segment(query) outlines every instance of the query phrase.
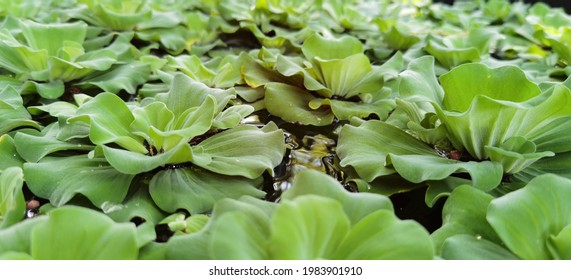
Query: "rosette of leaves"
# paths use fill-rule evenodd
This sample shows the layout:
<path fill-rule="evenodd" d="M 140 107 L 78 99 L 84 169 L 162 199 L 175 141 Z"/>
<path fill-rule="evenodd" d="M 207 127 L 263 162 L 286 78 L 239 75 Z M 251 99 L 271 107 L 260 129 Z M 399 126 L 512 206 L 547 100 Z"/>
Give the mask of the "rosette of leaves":
<path fill-rule="evenodd" d="M 138 24 L 152 19 L 152 11 L 146 3 L 148 1 L 142 0 L 117 1 L 107 0 L 77 0 L 78 7 L 67 11 L 70 17 L 81 19 L 95 26 L 106 27 L 113 30 L 122 31 L 131 30 Z"/>
<path fill-rule="evenodd" d="M 455 36 L 447 36 L 441 38 L 437 36 L 428 36 L 425 49 L 428 53 L 434 56 L 439 63 L 446 68 L 449 69 L 464 63 L 475 62 L 480 62 L 482 58 L 488 56 L 490 47 L 498 38 L 498 34 L 496 31 L 486 28 L 476 28 L 468 31 L 468 33 Z"/>
<path fill-rule="evenodd" d="M 285 193 L 281 202 L 277 204 L 256 200 L 250 197 L 244 197 L 238 200 L 224 199 L 217 203 L 212 216 L 208 223 L 198 232 L 172 237 L 167 244 L 166 257 L 170 259 L 354 259 L 433 259 L 433 245 L 425 229 L 414 221 L 401 221 L 394 215 L 391 204 L 387 197 L 368 193 L 348 193 L 332 178 L 319 172 L 308 170 L 299 173 L 294 180 L 293 186 Z M 228 240 L 230 234 L 234 237 Z"/>
<path fill-rule="evenodd" d="M 302 49 L 305 60 L 297 57 L 292 57 L 260 51 L 258 55 L 264 55 L 262 61 L 245 64 L 244 78 L 247 84 L 254 88 L 265 85 L 265 106 L 270 113 L 290 122 L 297 122 L 303 124 L 321 126 L 331 124 L 335 118 L 345 120 L 354 116 L 361 117 L 367 117 L 373 114 L 385 119 L 394 104 L 394 100 L 390 98 L 390 91 L 383 90 L 384 72 L 379 67 L 371 65 L 369 59 L 363 52 L 363 46 L 356 37 L 346 36 L 338 38 L 327 38 L 316 34 L 304 41 Z"/>
<path fill-rule="evenodd" d="M 497 198 L 468 186 L 461 186 L 453 191 L 443 210 L 443 226 L 432 234 L 438 254 L 447 259 L 571 259 L 570 251 L 571 241 L 569 230 L 571 222 L 567 201 L 571 196 L 571 180 L 552 174 L 544 174 L 535 178 L 522 188 Z"/>
<path fill-rule="evenodd" d="M 104 214 L 84 207 L 66 206 L 50 211 L 45 215 L 23 221 L 11 227 L 0 230 L 0 259 L 25 259 L 48 260 L 133 260 L 138 257 L 139 249 L 148 243 L 152 239 L 147 236 L 149 228 L 139 226 L 137 229 L 133 223 L 116 223 Z"/>
<path fill-rule="evenodd" d="M 169 213 L 183 208 L 192 213 L 209 211 L 215 201 L 225 197 L 239 197 L 243 195 L 262 196 L 263 192 L 257 188 L 261 185 L 261 174 L 266 171 L 272 173 L 274 167 L 280 163 L 285 152 L 283 132 L 272 122 L 261 128 L 240 124 L 242 118 L 253 111 L 249 105 L 236 105 L 226 108 L 228 103 L 236 95 L 233 91 L 210 88 L 179 73 L 174 78 L 170 91 L 145 100 L 140 104 L 127 104 L 114 94 L 103 93 L 82 104 L 64 126 L 72 125 L 79 129 L 76 138 L 84 136 L 86 125 L 90 142 L 98 146 L 88 155 L 60 156 L 38 156 L 34 153 L 23 153 L 25 158 L 33 161 L 24 165 L 28 187 L 38 196 L 47 198 L 56 206 L 61 206 L 77 194 L 82 194 L 95 205 L 108 211 L 124 209 L 130 201 L 124 201 L 134 176 L 140 174 L 143 178 L 147 178 L 150 198 L 142 190 L 128 200 L 153 200 L 144 206 L 158 207 Z M 22 133 L 17 136 L 16 143 L 20 151 L 32 149 L 47 138 L 61 146 L 63 141 L 52 138 L 58 133 L 45 133 L 35 137 Z M 36 153 L 45 153 L 42 149 Z"/>
<path fill-rule="evenodd" d="M 23 20 L 19 22 L 20 33 L 15 29 L 2 29 L 0 33 L 0 67 L 13 74 L 13 78 L 6 78 L 1 82 L 16 86 L 20 82 L 18 87 L 22 93 L 37 93 L 44 98 L 53 99 L 60 97 L 64 92 L 65 88 L 64 83 L 82 78 L 94 72 L 108 70 L 117 60 L 123 49 L 121 42 L 104 47 L 87 51 L 84 46 L 88 30 L 87 24 L 83 22 L 63 23 L 39 23 L 28 20 Z"/>
<path fill-rule="evenodd" d="M 491 69 L 479 63 L 461 65 L 440 77 L 441 86 L 437 83 L 432 67 L 434 60 L 429 56 L 411 62 L 408 70 L 401 73 L 400 94 L 403 99 L 398 100 L 399 106 L 388 122 L 369 121 L 343 127 L 340 133 L 337 151 L 342 166 L 352 166 L 360 177 L 369 182 L 395 173 L 412 183 L 427 182 L 430 186 L 427 196 L 427 203 L 432 204 L 437 197 L 462 183 L 469 183 L 480 190 L 489 191 L 499 186 L 501 182 L 524 181 L 543 173 L 558 173 L 564 175 L 569 172 L 555 167 L 565 165 L 568 159 L 569 140 L 564 128 L 571 125 L 571 92 L 564 85 L 557 85 L 543 92 L 516 67 L 508 66 Z"/>

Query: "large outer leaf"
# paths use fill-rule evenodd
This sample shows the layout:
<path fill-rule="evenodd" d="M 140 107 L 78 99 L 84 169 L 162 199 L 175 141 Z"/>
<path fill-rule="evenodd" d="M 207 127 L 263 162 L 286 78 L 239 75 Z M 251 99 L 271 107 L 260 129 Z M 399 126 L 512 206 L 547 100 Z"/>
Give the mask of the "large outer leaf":
<path fill-rule="evenodd" d="M 108 217 L 101 213 L 85 208 L 67 206 L 50 211 L 48 221 L 33 228 L 31 235 L 31 256 L 35 259 L 66 260 L 76 259 L 91 260 L 99 259 L 103 260 L 118 259 L 136 259 L 138 254 L 136 231 L 134 224 L 130 223 L 119 224 L 114 222 Z"/>
<path fill-rule="evenodd" d="M 107 92 L 117 93 L 122 90 L 124 90 L 130 94 L 135 94 L 137 90 L 137 87 L 143 84 L 149 79 L 151 73 L 150 65 L 139 62 L 135 62 L 127 64 L 121 65 L 111 69 L 101 74 L 95 75 L 88 77 L 77 85 L 93 85 L 98 87 Z"/>
<path fill-rule="evenodd" d="M 14 140 L 16 148 L 21 156 L 28 162 L 37 162 L 47 155 L 59 151 L 74 150 L 85 151 L 89 151 L 93 149 L 94 145 L 87 145 L 77 141 L 62 141 L 56 138 L 60 131 L 58 123 L 52 123 L 43 129 L 41 133 L 34 133 L 20 132 L 16 133 Z"/>
<path fill-rule="evenodd" d="M 503 174 L 502 166 L 498 163 L 489 161 L 476 162 L 476 161 L 462 162 L 450 159 L 443 158 L 432 154 L 426 155 L 401 155 L 389 154 L 387 160 L 401 176 L 411 182 L 416 183 L 431 180 L 442 180 L 457 172 L 467 172 L 470 176 L 474 187 L 486 191 L 491 190 L 498 186 L 501 181 Z"/>
<path fill-rule="evenodd" d="M 571 204 L 567 203 L 571 200 L 571 180 L 551 174 L 545 174 L 537 177 L 529 182 L 527 186 L 498 198 L 491 202 L 487 215 L 487 219 L 504 243 L 514 254 L 523 259 L 551 259 L 557 257 L 550 253 L 548 246 L 549 239 L 556 236 L 571 224 Z M 562 252 L 562 256 L 566 256 L 566 252 Z M 556 251 L 563 246 L 554 249 Z M 568 238 L 567 243 L 571 242 Z"/>
<path fill-rule="evenodd" d="M 491 241 L 497 244 L 502 242 L 486 219 L 486 215 L 488 207 L 493 198 L 492 196 L 470 186 L 462 185 L 452 191 L 451 196 L 447 199 L 442 212 L 442 220 L 443 226 L 431 234 L 433 239 L 437 254 L 441 254 L 444 241 L 451 237 L 462 234 L 469 235 L 474 237 Z M 447 245 L 452 247 L 452 244 Z"/>
<path fill-rule="evenodd" d="M 23 177 L 23 173 L 20 167 L 10 167 L 0 172 L 0 229 L 12 226 L 24 218 L 26 210 L 26 205 L 22 188 L 24 179 Z"/>
<path fill-rule="evenodd" d="M 340 203 L 333 200 L 311 195 L 307 195 L 296 199 L 292 201 L 284 201 L 278 208 L 272 218 L 271 225 L 271 234 L 268 245 L 270 254 L 272 259 L 296 259 L 300 260 L 309 259 L 331 259 L 335 257 L 336 248 L 343 240 L 348 233 L 350 228 L 350 221 L 346 216 Z"/>
<path fill-rule="evenodd" d="M 30 232 L 36 227 L 46 223 L 49 217 L 44 216 L 40 216 L 33 219 L 27 219 L 8 228 L 0 230 L 0 259 L 4 253 L 13 253 L 17 252 L 19 253 L 30 254 L 31 236 Z"/>
<path fill-rule="evenodd" d="M 244 125 L 233 128 L 217 134 L 207 139 L 195 146 L 193 150 L 194 154 L 193 163 L 211 171 L 221 174 L 230 175 L 237 175 L 249 178 L 255 178 L 261 175 L 266 170 L 273 175 L 273 168 L 280 163 L 285 152 L 284 135 L 282 131 L 273 123 L 269 123 L 261 129 L 251 126 Z"/>
<path fill-rule="evenodd" d="M 225 213 L 217 217 L 217 222 L 213 225 L 211 241 L 211 254 L 214 259 L 228 259 L 259 260 L 268 259 L 268 252 L 267 248 L 270 231 L 270 222 L 269 218 L 262 210 L 250 205 L 243 204 L 244 210 Z M 232 238 L 227 237 L 232 236 Z"/>
<path fill-rule="evenodd" d="M 345 125 L 340 132 L 337 150 L 341 166 L 345 166 L 349 165 L 355 168 L 360 177 L 370 182 L 379 177 L 395 173 L 395 170 L 387 166 L 386 159 L 388 154 L 391 153 L 398 155 L 424 155 L 431 154 L 436 155 L 435 151 L 427 145 L 401 130 L 393 126 L 383 122 L 374 120 L 365 122 L 358 126 Z"/>
<path fill-rule="evenodd" d="M 369 193 L 352 193 L 345 190 L 338 181 L 320 172 L 313 170 L 308 170 L 297 173 L 292 183 L 292 187 L 282 194 L 281 198 L 284 200 L 292 200 L 298 197 L 311 194 L 331 198 L 341 203 L 346 214 L 353 225 L 369 214 L 382 209 L 392 211 L 393 207 L 391 201 L 385 196 Z"/>
<path fill-rule="evenodd" d="M 427 259 L 433 259 L 434 253 L 433 245 L 428 233 L 421 225 L 413 221 L 400 221 L 392 212 L 385 210 L 379 210 L 361 219 L 351 230 L 337 249 L 334 255 L 333 259 L 340 259 L 355 260 L 353 259 L 368 260 Z"/>
<path fill-rule="evenodd" d="M 122 174 L 109 165 L 105 159 L 98 158 L 92 159 L 87 158 L 87 156 L 80 155 L 78 156 L 71 156 L 62 158 L 46 157 L 37 163 L 28 163 L 24 164 L 24 173 L 29 188 L 37 196 L 49 199 L 52 204 L 56 206 L 60 206 L 64 204 L 77 194 L 81 194 L 85 196 L 95 205 L 100 207 L 107 202 L 117 203 L 122 202 L 126 195 L 130 185 L 133 175 Z"/>
<path fill-rule="evenodd" d="M 330 124 L 333 122 L 334 116 L 330 109 L 323 108 L 313 109 L 308 105 L 314 98 L 309 92 L 297 87 L 291 85 L 280 83 L 267 83 L 266 85 L 265 106 L 270 114 L 275 115 L 286 121 L 292 122 L 296 122 L 307 125 L 312 125 L 321 126 Z"/>
<path fill-rule="evenodd" d="M 154 176 L 151 181 L 149 190 L 152 197 L 156 204 L 163 210 L 167 212 L 173 212 L 179 209 L 185 209 L 191 213 L 200 213 L 211 210 L 215 202 L 223 198 L 238 198 L 244 195 L 249 195 L 257 197 L 261 197 L 265 193 L 256 188 L 261 184 L 261 178 L 253 180 L 239 177 L 234 177 L 221 175 L 197 168 L 187 168 L 169 169 L 161 171 Z"/>

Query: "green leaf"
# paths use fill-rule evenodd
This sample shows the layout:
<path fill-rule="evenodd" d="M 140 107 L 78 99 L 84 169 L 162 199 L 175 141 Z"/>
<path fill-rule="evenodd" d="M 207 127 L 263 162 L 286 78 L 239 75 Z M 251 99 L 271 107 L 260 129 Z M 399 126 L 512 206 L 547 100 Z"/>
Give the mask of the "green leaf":
<path fill-rule="evenodd" d="M 43 24 L 27 20 L 21 22 L 22 33 L 30 47 L 36 50 L 46 50 L 49 56 L 57 56 L 61 49 L 69 42 L 74 42 L 80 44 L 82 44 L 85 39 L 87 26 L 84 22 L 62 23 L 57 23 Z"/>
<path fill-rule="evenodd" d="M 281 198 L 285 201 L 292 200 L 305 195 L 316 195 L 333 199 L 341 203 L 345 212 L 353 226 L 355 224 L 366 216 L 378 210 L 384 209 L 392 211 L 393 207 L 389 198 L 385 196 L 369 193 L 355 193 L 347 192 L 340 183 L 331 177 L 314 170 L 306 170 L 296 174 L 293 180 L 292 187 L 282 194 Z"/>
<path fill-rule="evenodd" d="M 312 109 L 308 104 L 315 98 L 306 91 L 297 87 L 286 84 L 278 83 L 267 83 L 266 85 L 265 106 L 270 114 L 275 115 L 286 121 L 292 122 L 296 122 L 307 125 L 323 126 L 333 123 L 334 116 L 331 111 L 324 106 L 316 110 Z"/>
<path fill-rule="evenodd" d="M 460 234 L 461 235 L 456 235 L 445 240 L 442 250 L 442 258 L 449 260 L 515 260 L 519 259 L 510 252 L 496 243 L 470 235 L 466 235 Z"/>
<path fill-rule="evenodd" d="M 341 166 L 353 166 L 361 178 L 370 182 L 378 177 L 393 174 L 395 170 L 388 166 L 386 160 L 388 154 L 401 155 L 436 155 L 434 150 L 424 143 L 403 131 L 393 126 L 381 121 L 372 120 L 365 122 L 359 126 L 346 125 L 341 130 L 339 137 L 337 149 L 337 153 L 340 159 Z"/>
<path fill-rule="evenodd" d="M 103 214 L 86 208 L 67 206 L 53 210 L 48 213 L 48 221 L 35 227 L 31 233 L 31 256 L 35 259 L 65 260 L 78 259 L 88 260 L 103 259 L 136 259 L 138 254 L 137 239 L 135 227 L 132 223 L 118 224 Z"/>
<path fill-rule="evenodd" d="M 98 158 L 90 159 L 82 155 L 59 158 L 53 157 L 45 157 L 37 163 L 28 163 L 24 164 L 24 174 L 29 188 L 37 196 L 49 199 L 52 204 L 58 207 L 64 204 L 77 194 L 81 194 L 88 198 L 95 206 L 100 207 L 107 202 L 117 203 L 122 202 L 126 195 L 134 175 L 122 174 L 109 165 L 105 159 Z"/>
<path fill-rule="evenodd" d="M 90 139 L 94 144 L 101 145 L 111 143 L 115 143 L 128 150 L 143 154 L 147 153 L 147 149 L 142 144 L 143 140 L 139 136 L 135 135 L 129 130 L 130 126 L 134 119 L 133 115 L 123 100 L 114 94 L 110 93 L 101 93 L 91 100 L 80 106 L 77 112 L 77 116 L 69 119 L 68 122 L 72 123 L 77 122 L 90 123 L 90 128 L 89 135 Z"/>
<path fill-rule="evenodd" d="M 36 227 L 46 223 L 48 219 L 46 216 L 40 216 L 33 219 L 27 219 L 8 228 L 0 229 L 0 257 L 4 256 L 10 259 L 15 256 L 14 253 L 30 254 L 31 244 L 31 236 L 30 232 Z M 11 256 L 4 255 L 7 253 L 12 253 Z"/>
<path fill-rule="evenodd" d="M 350 230 L 350 221 L 346 216 L 340 203 L 333 200 L 311 195 L 307 195 L 291 201 L 284 201 L 278 208 L 272 218 L 271 225 L 272 232 L 269 241 L 269 251 L 272 259 L 295 259 L 299 260 L 316 259 L 332 259 L 335 255 L 335 249 L 343 240 Z"/>
<path fill-rule="evenodd" d="M 72 150 L 83 151 L 89 151 L 94 149 L 93 145 L 86 144 L 79 141 L 62 141 L 56 138 L 60 131 L 58 123 L 52 123 L 43 129 L 41 133 L 30 133 L 19 131 L 21 132 L 16 133 L 14 140 L 16 148 L 23 159 L 29 162 L 37 162 L 49 154 L 60 151 Z"/>
<path fill-rule="evenodd" d="M 466 112 L 472 105 L 474 99 L 478 96 L 483 95 L 495 100 L 499 100 L 515 102 L 522 102 L 530 99 L 540 94 L 541 92 L 538 86 L 529 81 L 522 70 L 514 66 L 506 66 L 490 69 L 486 65 L 477 63 L 472 63 L 459 66 L 440 77 L 440 81 L 444 90 L 445 94 L 442 105 L 445 109 L 452 112 Z"/>
<path fill-rule="evenodd" d="M 407 69 L 400 74 L 401 80 L 399 87 L 399 94 L 404 99 L 408 99 L 426 101 L 431 101 L 440 105 L 444 97 L 444 93 L 436 78 L 434 67 L 434 57 L 428 56 L 424 56 L 422 57 L 411 61 Z"/>
<path fill-rule="evenodd" d="M 558 236 L 571 222 L 571 206 L 568 202 L 571 197 L 571 180 L 551 174 L 546 174 L 537 177 L 530 181 L 524 188 L 514 191 L 492 201 L 488 210 L 487 219 L 504 243 L 514 254 L 523 259 L 549 259 L 568 255 L 564 252 L 556 251 L 565 247 L 554 246 L 555 252 L 562 254 L 558 256 L 551 255 L 548 245 L 552 236 Z"/>
<path fill-rule="evenodd" d="M 431 180 L 441 180 L 446 178 L 455 173 L 466 172 L 470 175 L 473 186 L 484 191 L 488 191 L 497 187 L 500 183 L 502 179 L 503 173 L 502 167 L 499 163 L 488 161 L 476 162 L 478 161 L 462 162 L 433 155 L 401 155 L 389 154 L 387 160 L 401 176 L 411 182 L 416 183 Z"/>
<path fill-rule="evenodd" d="M 492 77 L 498 72 L 498 77 L 502 77 L 510 82 L 493 78 L 487 78 L 493 82 L 487 82 L 485 77 L 480 77 L 480 80 L 475 79 L 470 82 L 476 86 L 488 83 L 489 87 L 478 92 L 466 88 L 460 92 L 460 87 L 469 84 L 464 83 L 464 79 L 459 79 L 453 82 L 454 86 L 447 82 L 451 76 L 442 76 L 441 79 L 447 93 L 444 102 L 445 109 L 436 106 L 438 116 L 446 126 L 449 133 L 449 138 L 457 149 L 466 149 L 473 158 L 482 160 L 489 158 L 484 146 L 498 147 L 509 138 L 515 136 L 521 136 L 531 141 L 535 138 L 540 138 L 536 131 L 541 131 L 542 127 L 567 116 L 571 113 L 571 93 L 566 87 L 560 86 L 555 87 L 553 91 L 540 94 L 538 87 L 526 79 L 524 74 L 519 68 L 505 67 L 489 70 Z M 445 75 L 451 75 L 457 69 L 474 70 L 469 72 L 463 72 L 464 78 L 476 76 L 475 72 L 482 67 L 478 64 L 467 64 L 456 68 Z M 513 94 L 512 87 L 521 86 L 517 94 Z M 520 81 L 519 84 L 508 85 L 513 79 Z M 515 78 L 506 76 L 508 73 L 515 74 Z M 455 84 L 461 80 L 464 85 Z M 446 88 L 450 87 L 456 90 L 450 91 Z M 474 95 L 473 100 L 469 100 L 470 95 Z M 464 113 L 455 112 L 467 109 Z M 538 141 L 535 145 L 541 145 Z M 456 97 L 448 97 L 452 95 Z"/>
<path fill-rule="evenodd" d="M 317 58 L 324 60 L 342 59 L 353 55 L 363 53 L 364 49 L 361 43 L 357 38 L 350 36 L 344 36 L 337 38 L 326 38 L 318 34 L 315 34 L 305 40 L 302 47 L 302 51 L 306 58 L 310 60 Z"/>
<path fill-rule="evenodd" d="M 487 154 L 489 154 L 492 161 L 501 163 L 505 172 L 511 174 L 519 172 L 540 159 L 544 157 L 550 157 L 555 155 L 552 151 L 536 152 L 536 146 L 533 142 L 529 141 L 522 137 L 512 137 L 507 140 L 498 147 L 491 147 L 487 146 L 485 147 Z"/>
<path fill-rule="evenodd" d="M 392 212 L 385 210 L 379 210 L 361 219 L 351 230 L 337 249 L 333 258 L 336 259 L 359 260 L 378 260 L 433 259 L 434 253 L 433 245 L 428 233 L 421 225 L 413 221 L 400 221 Z"/>
<path fill-rule="evenodd" d="M 255 211 L 252 209 L 248 211 L 238 212 L 239 211 L 225 213 L 218 217 L 216 223 L 213 225 L 211 241 L 211 253 L 214 259 L 257 260 L 261 260 L 268 259 L 267 243 L 270 232 L 269 225 L 269 218 L 260 210 Z M 232 238 L 227 237 L 232 236 Z"/>
<path fill-rule="evenodd" d="M 119 91 L 124 90 L 130 94 L 135 94 L 137 90 L 137 87 L 145 83 L 150 78 L 151 70 L 149 64 L 138 62 L 133 62 L 128 64 L 120 65 L 99 74 L 93 75 L 84 79 L 76 85 L 91 85 L 96 86 L 107 92 L 115 93 L 119 93 Z"/>
<path fill-rule="evenodd" d="M 36 122 L 32 120 L 30 115 L 24 106 L 22 98 L 18 92 L 11 86 L 7 86 L 0 91 L 0 136 L 11 131 L 16 128 L 25 126 L 30 127 L 39 128 L 40 126 Z"/>
<path fill-rule="evenodd" d="M 153 170 L 159 167 L 169 164 L 181 164 L 189 161 L 193 159 L 191 147 L 186 142 L 180 142 L 178 145 L 165 152 L 154 155 L 141 154 L 136 152 L 104 146 L 101 146 L 105 158 L 113 168 L 122 173 L 134 175 Z"/>
<path fill-rule="evenodd" d="M 24 218 L 26 210 L 26 204 L 23 192 L 23 184 L 24 178 L 23 173 L 20 167 L 10 167 L 0 172 L 0 229 L 9 227 L 19 222 Z"/>
<path fill-rule="evenodd" d="M 14 144 L 14 141 L 10 135 L 5 134 L 0 136 L 0 171 L 1 171 L 10 167 L 22 167 L 23 163 L 25 162 L 19 155 Z"/>
<path fill-rule="evenodd" d="M 256 178 L 266 171 L 273 175 L 273 168 L 281 162 L 285 151 L 285 142 L 283 132 L 274 123 L 270 123 L 260 129 L 254 126 L 242 125 L 219 133 L 203 141 L 193 148 L 194 157 L 192 161 L 197 165 L 216 173 L 228 175 L 237 175 L 249 178 Z M 252 143 L 258 143 L 253 146 Z"/>
<path fill-rule="evenodd" d="M 486 219 L 487 208 L 494 197 L 477 189 L 467 185 L 462 185 L 453 190 L 446 202 L 442 211 L 442 227 L 431 234 L 438 255 L 443 255 L 443 246 L 449 237 L 461 235 L 469 235 L 479 240 L 482 239 L 498 244 L 502 244 L 500 239 Z M 448 245 L 453 247 L 448 250 L 458 250 L 463 247 L 456 249 L 450 244 Z M 457 252 L 449 252 L 450 254 Z"/>
<path fill-rule="evenodd" d="M 145 185 L 142 185 L 133 192 L 127 195 L 124 201 L 120 203 L 115 203 L 107 202 L 101 205 L 102 211 L 115 221 L 120 222 L 128 222 L 137 217 L 144 219 L 144 220 L 153 224 L 157 224 L 167 215 L 159 209 L 152 199 L 149 193 L 149 187 Z"/>
<path fill-rule="evenodd" d="M 223 198 L 238 198 L 244 195 L 249 195 L 257 197 L 262 197 L 265 193 L 257 189 L 261 182 L 261 178 L 252 180 L 240 177 L 233 177 L 220 175 L 201 169 L 191 167 L 187 168 L 167 169 L 161 171 L 154 175 L 150 183 L 149 191 L 157 206 L 167 212 L 173 212 L 179 209 L 184 209 L 188 211 L 192 214 L 197 213 L 201 213 L 211 210 L 215 202 Z"/>

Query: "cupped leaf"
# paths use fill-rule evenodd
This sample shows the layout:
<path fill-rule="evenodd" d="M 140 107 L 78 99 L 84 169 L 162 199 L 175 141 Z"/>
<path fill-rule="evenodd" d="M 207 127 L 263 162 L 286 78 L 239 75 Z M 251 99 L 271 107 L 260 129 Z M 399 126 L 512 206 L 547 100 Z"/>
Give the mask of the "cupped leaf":
<path fill-rule="evenodd" d="M 284 200 L 292 200 L 298 197 L 311 194 L 331 198 L 341 203 L 346 214 L 353 225 L 369 214 L 382 209 L 392 211 L 393 207 L 391 201 L 385 196 L 369 193 L 353 193 L 346 191 L 340 183 L 331 177 L 314 170 L 307 170 L 296 174 L 292 183 L 292 187 L 282 194 L 281 198 Z"/>
<path fill-rule="evenodd" d="M 269 241 L 269 251 L 272 259 L 277 259 L 334 259 L 336 246 L 342 242 L 350 229 L 350 221 L 346 216 L 340 203 L 333 200 L 311 195 L 307 195 L 291 201 L 284 201 L 276 211 L 272 218 L 271 227 L 272 231 Z"/>
<path fill-rule="evenodd" d="M 26 203 L 24 198 L 23 189 L 24 176 L 21 167 L 10 167 L 0 172 L 0 229 L 9 227 L 17 223 L 24 218 L 26 210 Z"/>
<path fill-rule="evenodd" d="M 514 254 L 523 259 L 550 259 L 567 256 L 565 251 L 560 252 L 557 250 L 567 248 L 562 245 L 550 247 L 551 240 L 554 236 L 565 235 L 564 231 L 571 223 L 571 206 L 568 202 L 571 197 L 571 180 L 551 174 L 546 174 L 537 177 L 530 181 L 524 188 L 514 191 L 492 201 L 487 214 L 487 219 L 503 242 Z M 550 249 L 557 253 L 552 254 Z"/>
<path fill-rule="evenodd" d="M 90 260 L 101 259 L 136 259 L 138 254 L 136 227 L 131 223 L 119 224 L 114 222 L 108 217 L 103 214 L 90 209 L 71 206 L 67 206 L 49 211 L 47 222 L 38 225 L 31 230 L 31 256 L 35 259 L 67 260 L 76 259 Z"/>
<path fill-rule="evenodd" d="M 201 213 L 212 209 L 216 201 L 225 198 L 238 198 L 245 195 L 260 197 L 265 193 L 256 188 L 261 185 L 261 178 L 253 179 L 248 179 L 241 177 L 236 177 L 226 176 L 210 172 L 199 168 L 192 167 L 163 170 L 154 175 L 150 183 L 149 191 L 156 205 L 166 212 L 173 212 L 179 209 L 184 209 L 188 211 L 192 214 L 197 213 Z"/>
<path fill-rule="evenodd" d="M 99 207 L 108 202 L 117 203 L 122 202 L 126 195 L 132 180 L 134 176 L 120 173 L 116 169 L 109 165 L 105 159 L 97 158 L 91 159 L 83 155 L 58 158 L 56 157 L 45 157 L 37 163 L 25 163 L 23 169 L 27 184 L 31 191 L 38 196 L 49 199 L 51 204 L 57 206 L 61 206 L 67 202 L 77 194 L 81 194 L 88 198 L 93 204 Z"/>
<path fill-rule="evenodd" d="M 432 259 L 434 255 L 432 242 L 427 231 L 419 224 L 413 221 L 400 221 L 392 212 L 385 210 L 379 210 L 365 217 L 355 224 L 351 230 L 337 249 L 334 255 L 333 259 L 362 260 L 390 260 L 419 259 Z"/>
<path fill-rule="evenodd" d="M 515 102 L 522 102 L 530 99 L 540 94 L 541 92 L 538 86 L 527 79 L 524 72 L 520 69 L 514 66 L 507 66 L 489 69 L 486 65 L 477 63 L 472 63 L 459 66 L 440 77 L 440 81 L 446 94 L 443 100 L 443 106 L 447 111 L 464 112 L 470 108 L 475 97 L 481 95 L 487 96 L 491 99 Z"/>
<path fill-rule="evenodd" d="M 254 207 L 249 207 L 248 211 L 236 211 L 222 214 L 217 218 L 217 222 L 213 225 L 211 241 L 211 253 L 214 259 L 259 260 L 269 259 L 267 248 L 268 237 L 270 233 L 269 218 L 263 211 Z M 233 238 L 228 238 L 228 236 L 233 236 Z"/>
<path fill-rule="evenodd" d="M 78 115 L 67 120 L 71 123 L 81 122 L 90 124 L 89 138 L 94 144 L 101 145 L 111 143 L 115 143 L 128 150 L 143 154 L 147 153 L 147 149 L 143 145 L 143 139 L 130 131 L 130 125 L 134 120 L 133 114 L 123 100 L 116 95 L 111 93 L 101 93 L 91 100 L 80 106 L 76 113 Z"/>
<path fill-rule="evenodd" d="M 249 178 L 256 178 L 266 171 L 273 175 L 273 168 L 278 165 L 281 161 L 285 152 L 285 140 L 283 132 L 274 123 L 270 123 L 260 129 L 252 126 L 244 125 L 233 128 L 217 134 L 205 140 L 193 147 L 194 157 L 192 161 L 199 166 L 216 173 L 227 175 L 234 175 L 243 176 Z"/>
<path fill-rule="evenodd" d="M 317 58 L 324 60 L 342 59 L 356 54 L 363 53 L 364 49 L 361 43 L 357 38 L 350 36 L 344 36 L 337 38 L 327 38 L 317 34 L 305 39 L 302 49 L 302 51 L 306 58 L 310 60 Z"/>

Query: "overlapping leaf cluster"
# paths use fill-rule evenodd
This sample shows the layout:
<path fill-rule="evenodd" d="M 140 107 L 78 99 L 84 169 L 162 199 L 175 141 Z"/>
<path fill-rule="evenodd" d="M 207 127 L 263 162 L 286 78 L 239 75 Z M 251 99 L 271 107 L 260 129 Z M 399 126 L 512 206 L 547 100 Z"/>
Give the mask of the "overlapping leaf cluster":
<path fill-rule="evenodd" d="M 459 1 L 452 6 L 429 1 L 329 0 L 301 1 L 292 0 L 124 1 L 98 0 L 0 1 L 0 256 L 4 259 L 365 259 L 568 259 L 570 248 L 568 206 L 571 171 L 571 81 L 568 77 L 571 68 L 571 17 L 560 9 L 503 0 Z M 399 220 L 387 195 L 426 188 L 426 204 L 432 206 L 445 197 L 442 226 L 431 235 L 418 222 Z"/>

